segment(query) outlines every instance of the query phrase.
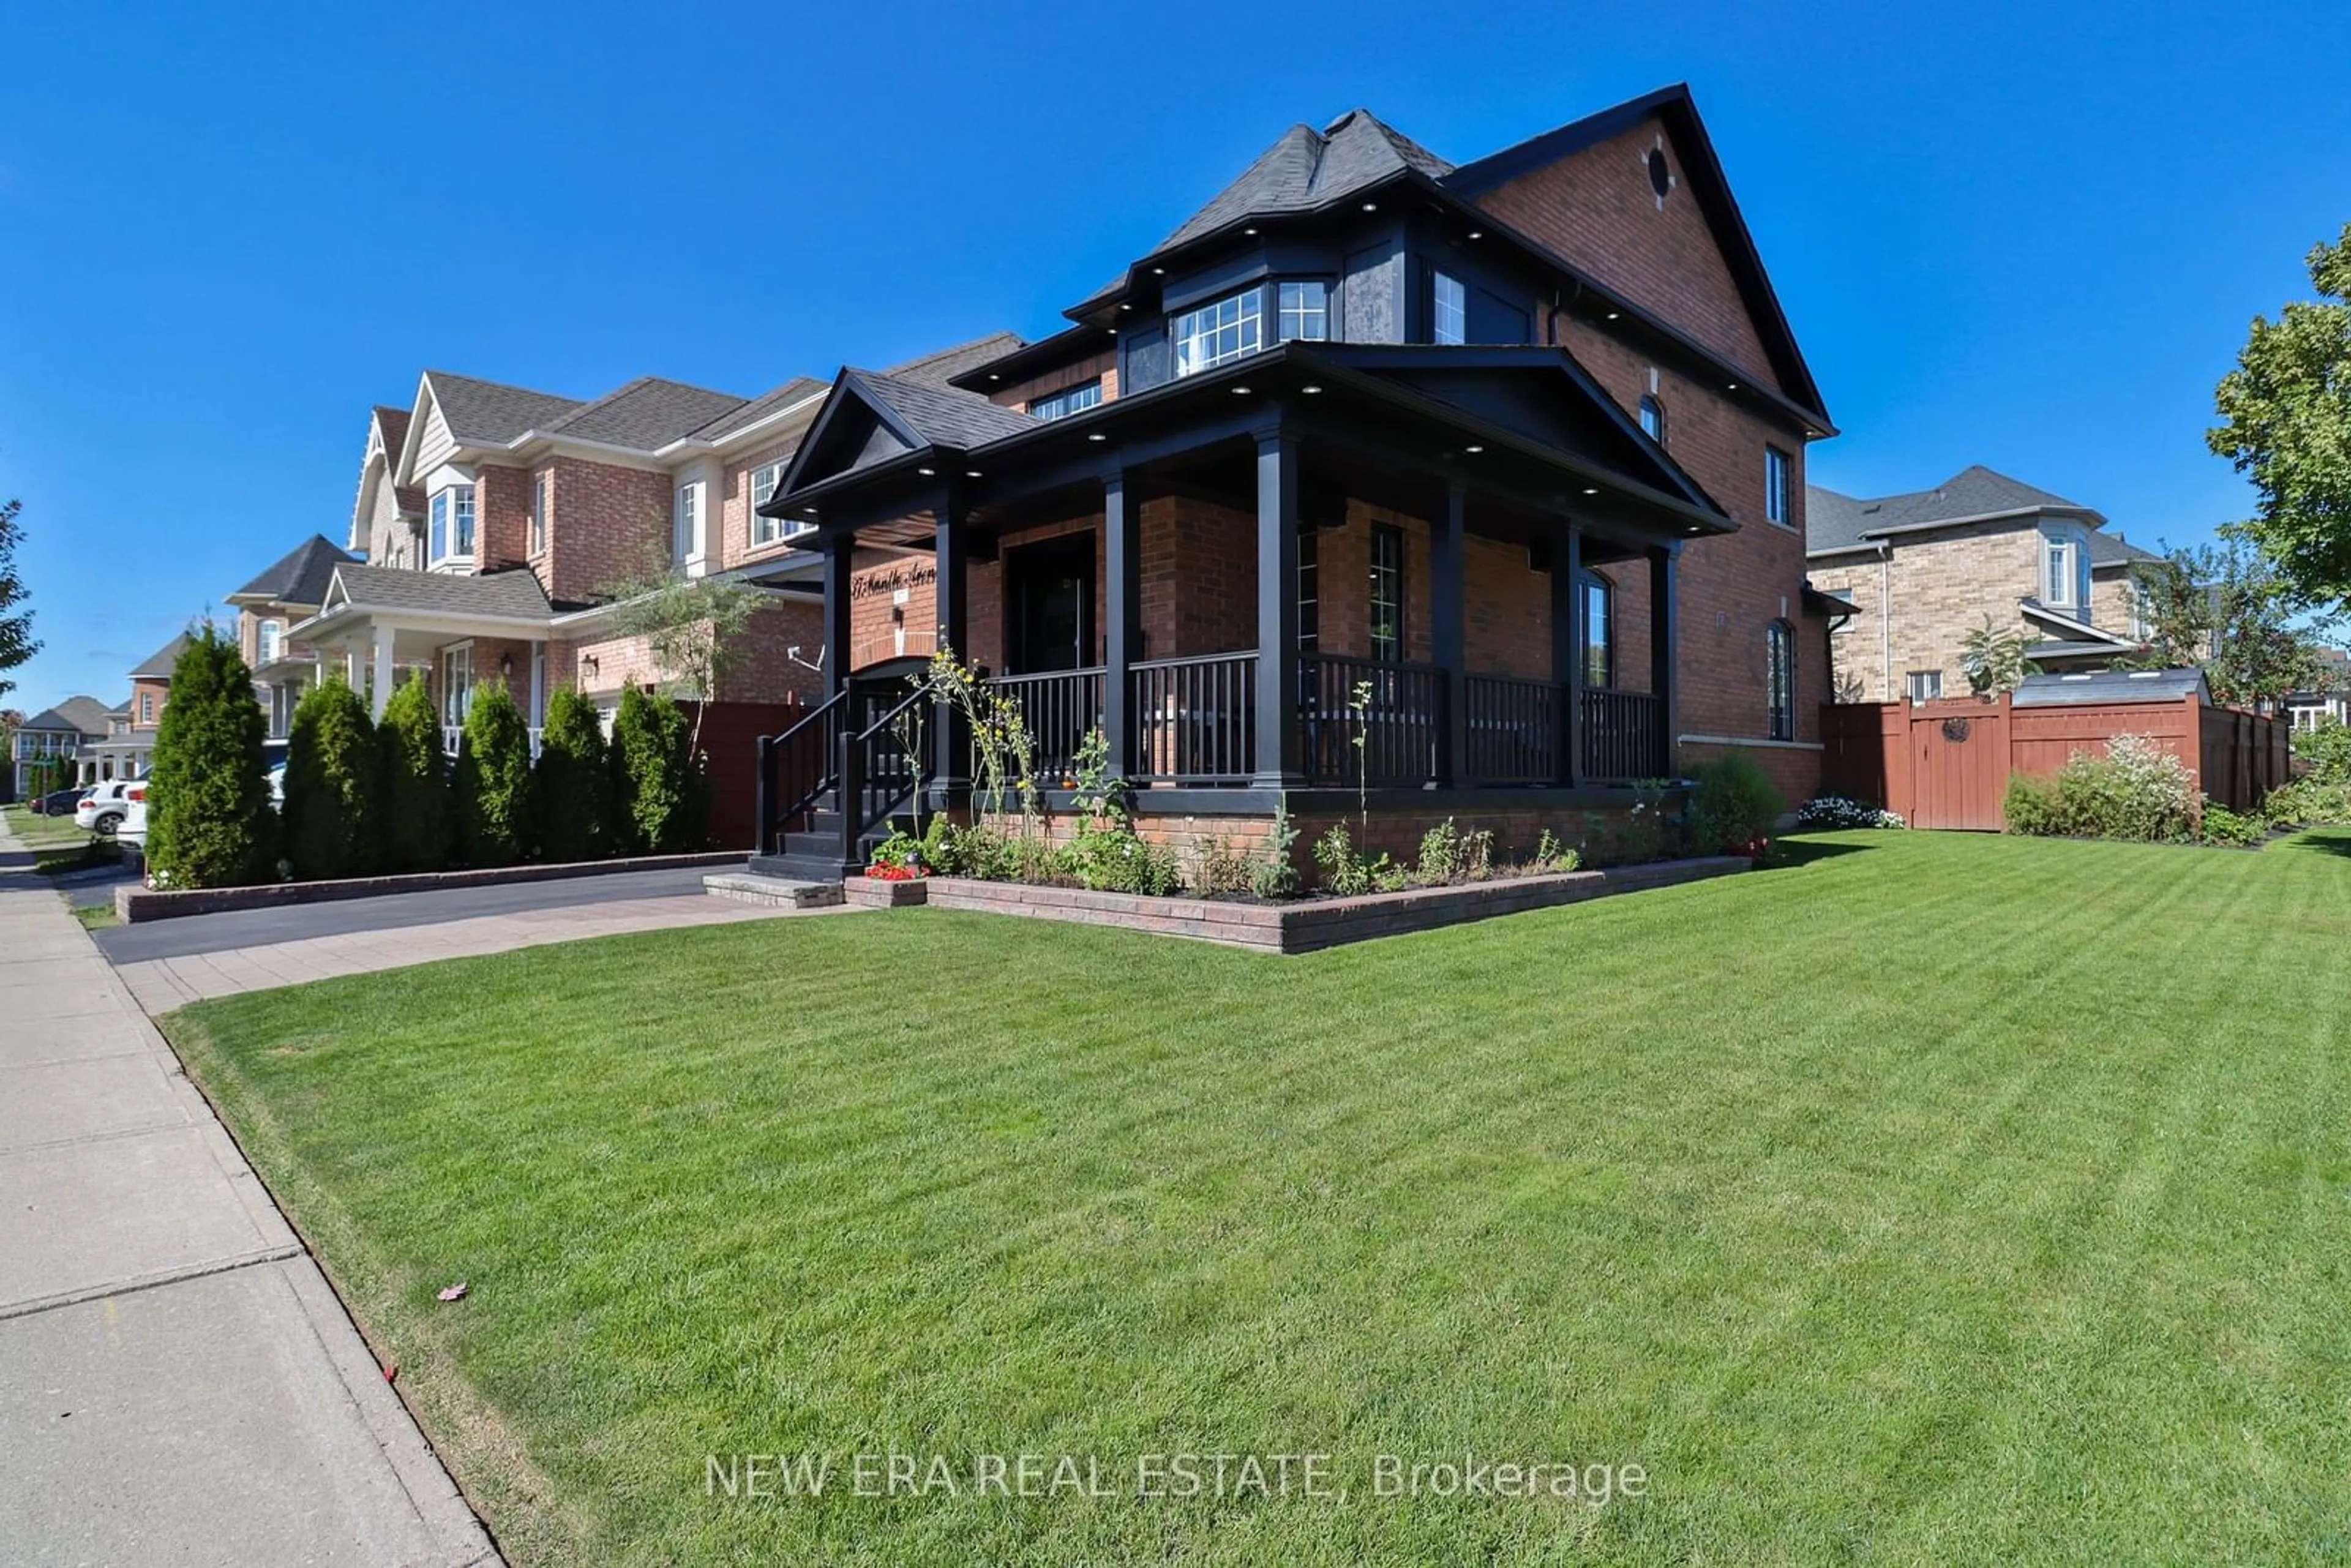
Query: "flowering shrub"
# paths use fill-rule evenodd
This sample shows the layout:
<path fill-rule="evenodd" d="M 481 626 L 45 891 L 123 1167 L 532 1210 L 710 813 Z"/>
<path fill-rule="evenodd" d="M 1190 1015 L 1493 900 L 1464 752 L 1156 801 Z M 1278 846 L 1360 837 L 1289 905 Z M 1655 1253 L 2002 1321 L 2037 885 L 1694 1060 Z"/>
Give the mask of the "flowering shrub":
<path fill-rule="evenodd" d="M 882 862 L 877 860 L 867 867 L 864 874 L 869 880 L 890 881 L 907 881 L 918 879 L 921 874 L 920 868 Z"/>
<path fill-rule="evenodd" d="M 1808 800 L 1797 810 L 1795 824 L 1798 829 L 1817 830 L 1904 829 L 1907 824 L 1898 813 L 1873 807 L 1834 793 Z"/>
<path fill-rule="evenodd" d="M 2194 838 L 2198 797 L 2185 764 L 2147 737 L 2125 734 L 2111 737 L 2105 756 L 2076 750 L 2053 779 L 2045 781 L 2013 776 L 2003 806 L 2009 831 L 2021 834 L 2093 837 L 2172 843 Z"/>
<path fill-rule="evenodd" d="M 924 841 L 894 829 L 890 836 L 873 850 L 865 875 L 879 880 L 910 880 L 924 874 Z"/>

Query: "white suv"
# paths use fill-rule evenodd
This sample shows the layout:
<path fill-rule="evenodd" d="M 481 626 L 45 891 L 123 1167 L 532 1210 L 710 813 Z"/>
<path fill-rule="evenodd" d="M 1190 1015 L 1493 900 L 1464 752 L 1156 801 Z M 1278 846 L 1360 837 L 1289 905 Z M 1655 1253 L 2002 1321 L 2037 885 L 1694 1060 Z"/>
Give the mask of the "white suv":
<path fill-rule="evenodd" d="M 117 827 L 116 835 L 119 840 L 136 845 L 143 854 L 148 826 L 147 795 L 148 780 L 142 779 L 128 783 L 123 798 L 125 815 Z"/>
<path fill-rule="evenodd" d="M 100 782 L 78 800 L 75 814 L 77 827 L 106 836 L 112 836 L 120 826 L 128 811 L 128 791 L 141 781 L 123 779 Z"/>

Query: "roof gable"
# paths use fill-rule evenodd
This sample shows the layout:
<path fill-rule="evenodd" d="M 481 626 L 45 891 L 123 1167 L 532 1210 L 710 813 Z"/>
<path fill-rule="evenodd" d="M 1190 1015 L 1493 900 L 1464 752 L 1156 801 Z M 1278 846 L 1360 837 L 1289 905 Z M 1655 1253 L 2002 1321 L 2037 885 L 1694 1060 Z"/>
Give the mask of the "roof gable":
<path fill-rule="evenodd" d="M 347 606 L 446 615 L 521 620 L 545 618 L 553 609 L 534 574 L 525 568 L 475 575 L 429 572 L 348 563 L 337 567 L 324 603 L 330 609 Z"/>
<path fill-rule="evenodd" d="M 130 672 L 131 679 L 168 679 L 172 674 L 181 655 L 192 641 L 191 633 L 183 632 Z"/>
<path fill-rule="evenodd" d="M 1827 417 L 1819 391 L 1793 336 L 1687 84 L 1675 84 L 1577 120 L 1453 170 L 1437 181 L 1442 188 L 1533 235 L 1571 265 L 1621 292 L 1734 361 L 1763 356 L 1756 371 L 1769 372 L 1788 400 Z M 1579 224 L 1596 238 L 1612 229 L 1607 210 L 1622 197 L 1655 199 L 1637 148 L 1618 145 L 1654 138 L 1667 141 L 1674 188 L 1686 188 L 1720 259 L 1740 320 L 1701 309 L 1697 319 L 1677 321 L 1660 300 L 1639 298 L 1637 276 L 1610 276 L 1623 269 L 1605 245 L 1580 242 Z M 1563 198 L 1579 211 L 1559 215 L 1546 207 Z M 1621 161 L 1600 162 L 1621 152 Z"/>
<path fill-rule="evenodd" d="M 1291 126 L 1222 190 L 1162 241 L 1155 250 L 1170 249 L 1243 220 L 1312 211 L 1343 200 L 1402 174 L 1416 172 L 1434 179 L 1449 172 L 1453 166 L 1359 107 L 1338 117 L 1319 132 L 1302 123 Z"/>
<path fill-rule="evenodd" d="M 845 368 L 797 452 L 778 492 L 779 496 L 921 451 L 963 452 L 1037 427 L 1029 415 L 1002 407 L 977 394 L 888 373 Z"/>
<path fill-rule="evenodd" d="M 232 601 L 248 599 L 298 605 L 318 605 L 322 600 L 336 566 L 356 558 L 316 534 L 230 595 Z"/>
<path fill-rule="evenodd" d="M 454 439 L 465 445 L 504 445 L 530 429 L 549 427 L 585 405 L 578 400 L 442 371 L 426 371 L 423 384 Z"/>

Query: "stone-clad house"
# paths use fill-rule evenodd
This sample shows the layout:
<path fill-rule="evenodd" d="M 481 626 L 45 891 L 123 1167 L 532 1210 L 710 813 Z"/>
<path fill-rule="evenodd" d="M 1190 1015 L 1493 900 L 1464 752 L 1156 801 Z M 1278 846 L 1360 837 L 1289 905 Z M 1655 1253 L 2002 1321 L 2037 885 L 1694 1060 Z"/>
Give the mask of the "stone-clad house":
<path fill-rule="evenodd" d="M 1304 827 L 1352 810 L 1367 771 L 1376 849 L 1404 850 L 1437 818 L 1531 842 L 1533 823 L 1629 807 L 1637 781 L 1682 775 L 1703 758 L 1743 750 L 1799 799 L 1818 780 L 1817 705 L 1828 692 L 1825 606 L 1805 598 L 1803 451 L 1831 423 L 1687 91 L 1676 86 L 1460 165 L 1360 110 L 1285 133 L 1226 189 L 1067 314 L 1072 325 L 935 383 L 849 369 L 837 377 L 765 515 L 802 525 L 823 561 L 831 724 L 858 716 L 852 675 L 874 652 L 860 635 L 860 572 L 880 549 L 926 559 L 926 617 L 1025 705 L 1051 767 L 1099 720 L 1122 773 L 1143 785 L 1142 831 L 1167 840 L 1263 837 L 1281 798 Z M 772 798 L 771 840 L 840 781 L 833 745 L 780 748 Z M 841 862 L 873 824 L 867 800 L 841 816 Z M 963 764 L 942 735 L 936 769 L 951 790 Z"/>
<path fill-rule="evenodd" d="M 2106 519 L 2094 509 L 1976 465 L 1928 490 L 1864 499 L 1813 486 L 1808 492 L 1806 559 L 1811 588 L 1851 607 L 1835 621 L 1830 641 L 1837 700 L 1880 702 L 1964 695 L 1969 689 L 1959 663 L 1966 635 L 1985 623 L 2026 636 L 2029 658 L 2052 674 L 2095 672 L 2140 649 L 2149 637 L 2133 580 L 2134 571 L 2161 558 L 2105 529 Z"/>

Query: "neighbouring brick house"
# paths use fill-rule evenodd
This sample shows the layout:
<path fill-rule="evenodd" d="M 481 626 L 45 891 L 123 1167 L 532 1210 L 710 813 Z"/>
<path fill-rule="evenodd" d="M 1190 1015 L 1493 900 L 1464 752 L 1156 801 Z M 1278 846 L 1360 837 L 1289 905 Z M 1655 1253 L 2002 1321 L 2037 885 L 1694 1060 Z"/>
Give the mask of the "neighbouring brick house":
<path fill-rule="evenodd" d="M 1362 110 L 1287 132 L 1226 190 L 1069 315 L 1073 326 L 935 382 L 844 370 L 766 512 L 807 525 L 824 560 L 829 685 L 856 717 L 853 672 L 882 656 L 864 632 L 870 551 L 903 550 L 901 593 L 1021 702 L 1053 771 L 1096 721 L 1111 737 L 1116 768 L 1142 786 L 1142 830 L 1166 840 L 1263 837 L 1281 797 L 1304 828 L 1353 809 L 1367 771 L 1376 849 L 1400 851 L 1442 816 L 1528 844 L 1537 825 L 1630 805 L 1635 781 L 1682 775 L 1703 758 L 1742 750 L 1800 799 L 1818 779 L 1817 705 L 1828 692 L 1825 604 L 1804 590 L 1803 450 L 1833 428 L 1687 89 L 1674 87 L 1466 164 L 1453 165 Z M 841 771 L 832 745 L 779 751 L 773 794 L 775 832 Z M 867 800 L 842 816 L 842 861 L 872 814 Z M 942 734 L 935 769 L 950 794 L 964 763 Z"/>
<path fill-rule="evenodd" d="M 758 514 L 820 403 L 825 383 L 799 377 L 753 399 L 648 377 L 588 402 L 432 371 L 410 407 L 371 410 L 348 542 L 351 553 L 329 575 L 318 612 L 284 629 L 295 647 L 337 661 L 378 706 L 410 671 L 429 682 L 452 740 L 475 688 L 499 679 L 538 727 L 549 691 L 571 684 L 610 713 L 624 685 L 665 681 L 643 639 L 618 632 L 607 589 L 656 565 L 738 577 L 768 591 L 717 700 L 768 704 L 811 698 L 821 689 L 818 558 L 798 548 L 800 526 Z M 896 368 L 913 379 L 942 377 L 1019 343 L 1006 334 Z M 863 563 L 880 580 L 897 568 L 895 552 L 872 551 Z"/>
<path fill-rule="evenodd" d="M 315 535 L 226 597 L 228 603 L 238 611 L 237 632 L 240 653 L 253 674 L 257 696 L 268 716 L 268 737 L 274 740 L 286 737 L 296 704 L 318 678 L 319 656 L 315 646 L 288 636 L 288 630 L 316 615 L 324 604 L 337 567 L 358 564 L 355 558 L 323 537 Z"/>
<path fill-rule="evenodd" d="M 2029 638 L 2028 657 L 2051 673 L 2094 672 L 2141 649 L 2148 637 L 2133 580 L 2135 570 L 2160 558 L 2105 529 L 2106 519 L 2094 509 L 1975 465 L 1929 490 L 1862 499 L 1813 486 L 1808 494 L 1806 560 L 1811 586 L 1851 608 L 1837 619 L 1830 641 L 1837 700 L 1877 703 L 1960 695 L 1970 689 L 1960 667 L 1964 638 L 1990 620 L 1994 628 Z"/>
<path fill-rule="evenodd" d="M 83 755 L 91 780 L 141 777 L 150 769 L 157 727 L 168 698 L 172 674 L 192 638 L 183 632 L 130 672 L 131 695 L 125 703 L 106 712 L 106 733 L 84 747 Z"/>
<path fill-rule="evenodd" d="M 109 710 L 97 698 L 78 695 L 30 717 L 10 733 L 10 800 L 23 800 L 34 794 L 38 777 L 56 776 L 57 788 L 99 781 L 96 749 L 109 730 Z"/>

